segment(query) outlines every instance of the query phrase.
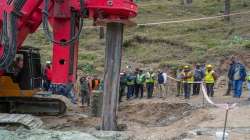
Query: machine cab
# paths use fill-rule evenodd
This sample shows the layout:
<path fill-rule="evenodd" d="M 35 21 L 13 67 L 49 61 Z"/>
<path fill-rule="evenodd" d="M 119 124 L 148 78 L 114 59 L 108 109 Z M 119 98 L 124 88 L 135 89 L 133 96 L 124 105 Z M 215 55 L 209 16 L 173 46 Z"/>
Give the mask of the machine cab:
<path fill-rule="evenodd" d="M 42 71 L 41 66 L 39 49 L 37 48 L 36 48 L 25 46 L 26 47 L 22 47 L 17 53 L 14 61 L 11 67 L 7 70 L 6 71 L 6 75 L 10 76 L 13 82 L 18 84 L 21 91 L 22 90 L 30 90 L 37 89 L 42 87 Z"/>

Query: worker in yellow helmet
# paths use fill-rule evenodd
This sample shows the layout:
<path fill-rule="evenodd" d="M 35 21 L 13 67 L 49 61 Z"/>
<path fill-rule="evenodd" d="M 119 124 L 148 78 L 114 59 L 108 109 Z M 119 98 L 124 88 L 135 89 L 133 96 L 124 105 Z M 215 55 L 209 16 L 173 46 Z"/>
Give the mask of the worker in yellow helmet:
<path fill-rule="evenodd" d="M 184 69 L 182 73 L 182 77 L 181 75 L 182 78 L 184 90 L 184 93 L 185 99 L 190 99 L 191 86 L 193 82 L 193 74 L 189 66 L 187 65 L 183 67 L 185 68 Z"/>
<path fill-rule="evenodd" d="M 208 96 L 213 97 L 214 95 L 214 86 L 216 79 L 217 81 L 217 76 L 214 70 L 213 71 L 213 66 L 210 64 L 206 66 L 205 78 L 204 79 L 206 86 Z"/>
<path fill-rule="evenodd" d="M 179 66 L 176 72 L 176 79 L 178 80 L 177 83 L 177 93 L 176 97 L 177 97 L 183 94 L 183 85 L 182 80 L 183 66 Z"/>

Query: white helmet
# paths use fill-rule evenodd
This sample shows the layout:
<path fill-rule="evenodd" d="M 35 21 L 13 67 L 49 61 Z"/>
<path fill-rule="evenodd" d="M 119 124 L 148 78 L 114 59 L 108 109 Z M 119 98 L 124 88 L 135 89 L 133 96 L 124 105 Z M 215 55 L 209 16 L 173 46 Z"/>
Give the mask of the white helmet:
<path fill-rule="evenodd" d="M 51 64 L 51 61 L 46 61 L 46 64 Z"/>

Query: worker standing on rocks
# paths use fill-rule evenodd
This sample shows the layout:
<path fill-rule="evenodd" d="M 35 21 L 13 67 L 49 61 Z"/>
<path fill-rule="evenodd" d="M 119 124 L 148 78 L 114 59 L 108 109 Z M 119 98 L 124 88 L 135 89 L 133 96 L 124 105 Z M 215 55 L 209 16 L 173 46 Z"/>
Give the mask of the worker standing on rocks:
<path fill-rule="evenodd" d="M 90 104 L 90 87 L 88 79 L 87 80 L 86 76 L 82 76 L 84 77 L 80 78 L 80 85 L 81 99 L 82 106 L 84 106 L 85 102 L 86 103 L 88 107 Z"/>
<path fill-rule="evenodd" d="M 146 84 L 147 92 L 147 96 L 148 100 L 150 97 L 151 99 L 154 91 L 154 87 L 156 78 L 154 73 L 152 69 L 151 68 L 149 72 L 147 72 L 146 77 Z"/>
<path fill-rule="evenodd" d="M 98 90 L 99 88 L 100 83 L 100 79 L 98 79 L 97 75 L 93 76 L 93 79 L 91 81 L 92 83 L 91 84 L 92 88 L 90 89 L 94 90 Z"/>
<path fill-rule="evenodd" d="M 120 72 L 120 82 L 119 97 L 119 102 L 122 102 L 122 98 L 124 95 L 127 83 L 127 77 L 126 72 L 122 72 L 121 74 Z"/>
<path fill-rule="evenodd" d="M 143 96 L 144 92 L 144 87 L 145 79 L 145 75 L 141 69 L 136 70 L 138 71 L 136 76 L 136 80 L 135 95 L 137 99 L 139 95 L 140 92 L 140 98 L 143 98 L 144 94 Z"/>
<path fill-rule="evenodd" d="M 205 80 L 204 78 L 205 82 L 208 96 L 213 97 L 214 95 L 214 86 L 216 79 L 217 81 L 217 76 L 214 70 L 213 69 L 212 65 L 211 64 L 207 65 L 207 66 L 205 74 Z"/>
<path fill-rule="evenodd" d="M 182 73 L 182 77 L 181 75 L 183 82 L 184 93 L 185 99 L 190 99 L 191 86 L 193 81 L 193 75 L 192 71 L 191 71 L 189 66 L 185 65 L 187 66 L 184 66 L 184 71 Z"/>
<path fill-rule="evenodd" d="M 201 70 L 201 65 L 200 64 L 196 64 L 194 71 L 194 76 L 193 91 L 193 95 L 199 95 L 200 91 L 200 86 L 202 84 L 197 82 L 201 82 L 202 81 L 204 77 L 204 73 L 202 69 Z"/>
<path fill-rule="evenodd" d="M 46 62 L 46 66 L 44 70 L 44 87 L 45 91 L 48 91 L 49 90 L 52 78 L 52 68 L 51 63 L 52 62 L 48 61 Z"/>
<path fill-rule="evenodd" d="M 243 83 L 245 80 L 247 75 L 246 72 L 245 66 L 238 61 L 240 60 L 236 60 L 236 61 L 233 71 L 233 77 L 234 93 L 234 97 L 236 98 L 240 98 L 242 94 L 242 89 Z"/>
<path fill-rule="evenodd" d="M 160 98 L 166 97 L 167 95 L 167 86 L 166 88 L 167 80 L 167 74 L 160 69 L 158 71 L 158 90 L 159 88 L 157 96 Z"/>
<path fill-rule="evenodd" d="M 135 86 L 135 77 L 133 73 L 129 73 L 127 76 L 127 100 L 131 99 L 130 98 L 134 96 Z"/>
<path fill-rule="evenodd" d="M 183 85 L 182 80 L 183 66 L 179 66 L 179 67 L 176 72 L 177 86 L 177 93 L 176 97 L 181 96 L 179 95 L 183 95 Z"/>
<path fill-rule="evenodd" d="M 228 88 L 226 94 L 223 95 L 226 96 L 230 96 L 231 94 L 231 92 L 233 88 L 233 73 L 235 65 L 236 64 L 235 57 L 232 57 L 231 60 L 230 66 L 228 72 Z"/>

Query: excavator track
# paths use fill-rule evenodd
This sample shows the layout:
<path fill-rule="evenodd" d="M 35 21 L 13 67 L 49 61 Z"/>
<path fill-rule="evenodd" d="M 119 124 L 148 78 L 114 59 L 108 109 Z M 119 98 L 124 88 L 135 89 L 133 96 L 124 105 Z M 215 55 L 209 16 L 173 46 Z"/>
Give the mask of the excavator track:
<path fill-rule="evenodd" d="M 25 114 L 12 114 L 0 113 L 0 125 L 12 125 L 10 126 L 14 125 L 23 126 L 26 128 L 30 129 L 34 129 L 41 128 L 43 125 L 43 123 L 40 118 L 32 116 L 33 115 Z"/>
<path fill-rule="evenodd" d="M 19 114 L 29 114 L 41 116 L 53 116 L 62 115 L 66 113 L 68 103 L 66 103 L 67 101 L 66 97 L 63 97 L 59 95 L 51 96 L 42 96 L 22 97 L 0 97 L 0 113 L 7 113 L 14 114 L 12 113 Z"/>

